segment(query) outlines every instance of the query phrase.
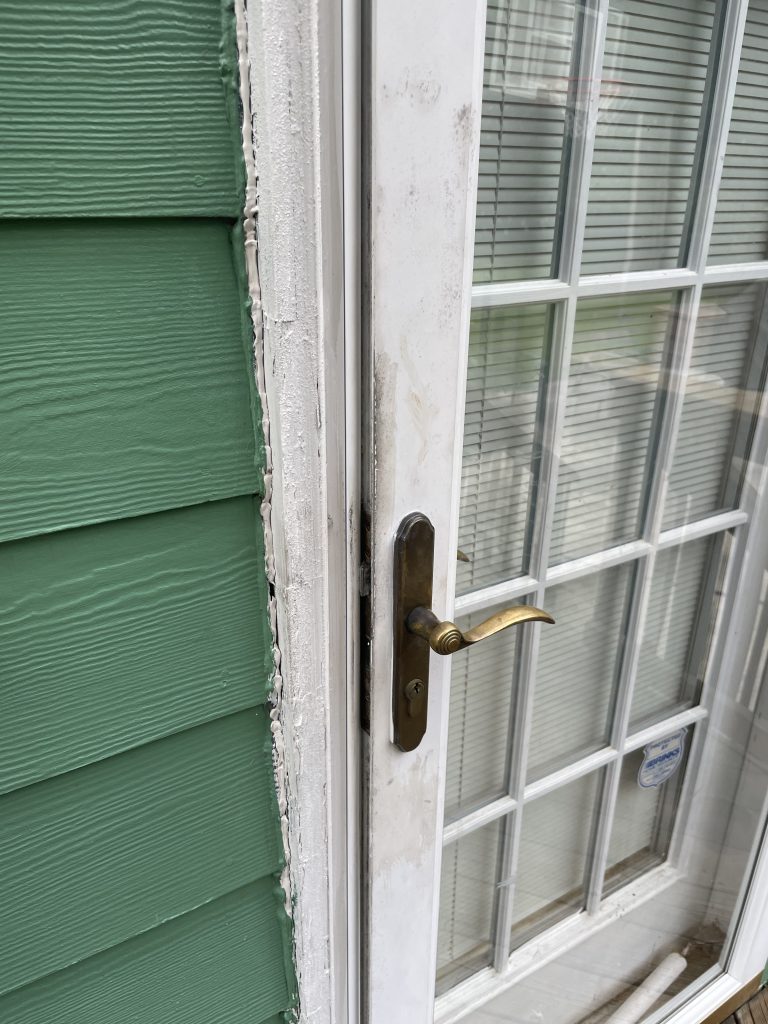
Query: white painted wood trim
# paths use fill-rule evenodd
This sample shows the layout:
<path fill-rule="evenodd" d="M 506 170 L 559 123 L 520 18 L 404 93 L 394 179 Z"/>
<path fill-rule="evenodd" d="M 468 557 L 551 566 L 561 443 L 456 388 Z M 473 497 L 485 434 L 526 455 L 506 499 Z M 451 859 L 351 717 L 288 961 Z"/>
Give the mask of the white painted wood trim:
<path fill-rule="evenodd" d="M 368 5 L 365 122 L 367 133 L 364 209 L 368 211 L 365 322 L 369 357 L 365 382 L 368 389 L 365 498 L 371 509 L 371 554 L 372 558 L 370 736 L 363 746 L 368 788 L 365 804 L 366 912 L 363 935 L 366 981 L 362 1014 L 368 1024 L 432 1024 L 437 936 L 436 883 L 440 869 L 447 728 L 449 659 L 431 658 L 428 729 L 418 749 L 405 753 L 392 744 L 392 567 L 394 534 L 405 515 L 420 510 L 435 526 L 434 608 L 442 617 L 453 615 L 461 445 L 469 323 L 473 225 L 478 163 L 485 11 L 485 0 L 374 0 Z"/>
<path fill-rule="evenodd" d="M 263 387 L 272 445 L 271 549 L 281 686 L 273 731 L 283 786 L 279 788 L 292 903 L 300 1021 L 313 1024 L 345 1024 L 352 1021 L 348 964 L 356 962 L 354 919 L 357 864 L 350 856 L 358 835 L 347 805 L 354 804 L 358 774 L 347 769 L 356 762 L 357 723 L 348 719 L 349 640 L 346 610 L 352 603 L 353 572 L 348 555 L 355 542 L 347 513 L 356 496 L 346 492 L 347 448 L 345 410 L 348 400 L 345 364 L 342 192 L 342 130 L 341 0 L 288 0 L 287 5 L 251 0 L 246 9 L 253 139 L 258 188 L 258 233 L 263 333 Z"/>

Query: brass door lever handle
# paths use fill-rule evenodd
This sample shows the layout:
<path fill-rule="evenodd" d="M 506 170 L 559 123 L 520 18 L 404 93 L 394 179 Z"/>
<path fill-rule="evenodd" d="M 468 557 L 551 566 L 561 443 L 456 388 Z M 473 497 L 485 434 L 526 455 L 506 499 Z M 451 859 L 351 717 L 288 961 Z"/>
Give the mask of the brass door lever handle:
<path fill-rule="evenodd" d="M 411 611 L 406 620 L 406 626 L 409 632 L 426 640 L 433 651 L 440 655 L 449 655 L 464 649 L 505 629 L 522 622 L 539 621 L 554 624 L 555 620 L 544 610 L 529 605 L 520 605 L 505 609 L 466 631 L 462 631 L 456 624 L 450 621 L 440 621 L 432 610 L 419 605 Z"/>
<path fill-rule="evenodd" d="M 422 513 L 414 512 L 404 518 L 397 531 L 394 544 L 393 615 L 393 664 L 392 689 L 393 740 L 402 751 L 412 751 L 419 745 L 426 731 L 429 697 L 430 650 L 442 655 L 452 654 L 518 623 L 536 621 L 555 622 L 546 611 L 527 605 L 513 606 L 492 616 L 478 625 L 463 632 L 454 622 L 441 622 L 431 609 L 434 550 L 434 529 L 429 519 Z"/>

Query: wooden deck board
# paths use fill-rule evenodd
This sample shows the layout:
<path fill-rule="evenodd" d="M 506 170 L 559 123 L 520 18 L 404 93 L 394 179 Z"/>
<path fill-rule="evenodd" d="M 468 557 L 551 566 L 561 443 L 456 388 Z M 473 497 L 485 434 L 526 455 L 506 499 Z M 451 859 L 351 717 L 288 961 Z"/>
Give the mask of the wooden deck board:
<path fill-rule="evenodd" d="M 749 1001 L 724 1022 L 724 1024 L 768 1024 L 768 989 L 763 989 Z"/>

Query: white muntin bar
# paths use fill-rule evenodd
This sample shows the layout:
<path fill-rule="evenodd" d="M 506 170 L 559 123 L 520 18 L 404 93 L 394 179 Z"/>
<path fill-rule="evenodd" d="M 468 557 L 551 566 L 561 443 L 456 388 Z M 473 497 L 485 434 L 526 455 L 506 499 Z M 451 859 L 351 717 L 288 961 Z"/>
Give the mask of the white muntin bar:
<path fill-rule="evenodd" d="M 548 587 L 571 581 L 598 571 L 636 560 L 649 555 L 655 547 L 647 540 L 637 540 L 557 565 L 547 570 L 545 581 Z M 502 603 L 518 600 L 535 594 L 540 589 L 540 583 L 534 576 L 526 575 L 459 596 L 455 599 L 455 616 L 462 616 L 484 611 Z M 708 537 L 745 524 L 748 519 L 748 512 L 738 509 L 733 511 L 721 513 L 696 522 L 668 530 L 660 534 L 656 546 L 656 550 L 663 550 L 687 542 Z"/>
<path fill-rule="evenodd" d="M 574 291 L 568 283 L 555 279 L 490 284 L 474 285 L 472 289 L 472 308 L 484 308 L 524 303 L 549 302 L 558 301 L 568 297 Z"/>
<path fill-rule="evenodd" d="M 605 747 L 559 770 L 526 785 L 524 793 L 525 804 L 546 795 L 613 762 L 618 756 L 618 751 L 612 747 Z"/>
<path fill-rule="evenodd" d="M 652 547 L 646 540 L 634 541 L 572 560 L 547 569 L 545 579 L 546 586 L 550 587 L 586 576 L 602 570 L 639 559 L 652 551 Z M 520 599 L 536 593 L 542 584 L 534 576 L 526 575 L 458 596 L 455 601 L 455 615 L 467 615 L 483 611 L 503 603 Z M 735 511 L 694 524 L 689 528 L 680 528 L 663 535 L 659 547 L 669 547 L 686 540 L 703 537 L 740 524 L 745 521 L 745 512 Z"/>
<path fill-rule="evenodd" d="M 515 800 L 508 796 L 504 796 L 446 825 L 443 831 L 443 846 L 446 846 L 460 838 L 471 833 L 496 821 L 515 810 L 517 804 Z"/>
<path fill-rule="evenodd" d="M 573 580 L 592 573 L 632 561 L 650 553 L 652 548 L 646 541 L 640 540 L 631 542 L 608 549 L 567 562 L 548 569 L 546 573 L 546 583 L 548 587 Z"/>
<path fill-rule="evenodd" d="M 742 509 L 723 513 L 689 524 L 671 529 L 660 534 L 657 545 L 658 551 L 691 541 L 704 538 L 736 527 L 745 524 L 749 518 L 747 512 Z"/>
<path fill-rule="evenodd" d="M 706 286 L 714 284 L 743 283 L 768 280 L 768 261 L 706 267 L 701 273 L 691 268 L 678 268 L 585 276 L 572 283 L 559 279 L 524 281 L 475 285 L 472 290 L 472 307 L 477 308 L 561 301 L 568 298 L 607 297 L 613 295 L 669 290 L 685 290 L 700 281 Z"/>
<path fill-rule="evenodd" d="M 677 268 L 648 271 L 585 276 L 573 283 L 557 279 L 475 285 L 472 290 L 472 308 L 478 308 L 561 301 L 570 298 L 608 297 L 614 295 L 670 290 L 685 290 L 700 282 L 705 286 L 718 284 L 743 283 L 768 280 L 768 260 L 748 263 L 710 266 L 700 272 L 690 268 Z"/>
<path fill-rule="evenodd" d="M 768 262 L 763 261 L 740 264 L 708 266 L 704 271 L 704 285 L 715 284 L 760 281 L 768 279 Z"/>
<path fill-rule="evenodd" d="M 684 268 L 673 268 L 654 271 L 632 272 L 604 275 L 593 275 L 580 278 L 576 285 L 578 298 L 591 297 L 599 297 L 617 294 L 625 294 L 658 290 L 682 289 L 693 286 L 697 280 L 697 272 Z"/>
<path fill-rule="evenodd" d="M 704 720 L 708 717 L 709 711 L 704 707 L 698 705 L 677 713 L 632 734 L 627 737 L 624 744 L 624 753 L 630 753 L 656 740 L 661 739 L 675 732 Z"/>
<path fill-rule="evenodd" d="M 454 605 L 454 612 L 455 616 L 466 615 L 485 610 L 498 604 L 519 599 L 536 591 L 539 586 L 539 581 L 529 575 L 516 578 L 456 597 Z"/>

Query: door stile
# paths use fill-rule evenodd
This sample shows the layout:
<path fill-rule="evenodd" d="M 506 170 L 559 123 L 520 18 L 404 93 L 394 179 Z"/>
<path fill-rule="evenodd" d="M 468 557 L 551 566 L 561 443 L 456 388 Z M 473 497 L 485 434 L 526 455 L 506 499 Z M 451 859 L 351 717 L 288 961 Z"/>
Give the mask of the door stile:
<path fill-rule="evenodd" d="M 461 446 L 471 285 L 472 231 L 477 184 L 486 3 L 428 0 L 415 6 L 405 0 L 371 0 L 367 13 L 367 168 L 363 185 L 368 241 L 365 322 L 369 359 L 368 460 L 365 500 L 371 515 L 370 734 L 365 744 L 366 806 L 366 900 L 363 943 L 366 979 L 362 1018 L 369 1024 L 430 1024 L 433 1016 L 440 862 L 447 731 L 449 659 L 431 656 L 427 733 L 417 749 L 406 754 L 392 744 L 392 563 L 394 533 L 405 515 L 420 510 L 435 526 L 434 608 L 441 617 L 452 614 L 459 502 Z"/>

